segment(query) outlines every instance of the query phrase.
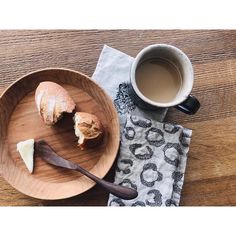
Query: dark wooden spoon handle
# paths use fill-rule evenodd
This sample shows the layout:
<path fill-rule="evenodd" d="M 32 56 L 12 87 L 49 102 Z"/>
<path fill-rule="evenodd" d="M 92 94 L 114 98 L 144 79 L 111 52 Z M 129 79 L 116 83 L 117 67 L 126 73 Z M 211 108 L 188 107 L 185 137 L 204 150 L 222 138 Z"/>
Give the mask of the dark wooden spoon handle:
<path fill-rule="evenodd" d="M 87 171 L 78 165 L 77 164 L 77 168 L 75 169 L 88 177 L 94 181 L 108 191 L 114 195 L 118 197 L 126 200 L 130 200 L 135 198 L 138 196 L 138 192 L 135 190 L 131 188 L 123 186 L 109 182 L 99 178 L 91 173 Z"/>
<path fill-rule="evenodd" d="M 35 153 L 48 163 L 52 165 L 69 169 L 78 171 L 94 181 L 108 191 L 114 195 L 123 199 L 129 200 L 137 197 L 138 193 L 137 191 L 131 188 L 112 183 L 109 182 L 99 178 L 81 167 L 77 164 L 67 160 L 59 156 L 44 140 L 40 140 L 35 143 Z"/>

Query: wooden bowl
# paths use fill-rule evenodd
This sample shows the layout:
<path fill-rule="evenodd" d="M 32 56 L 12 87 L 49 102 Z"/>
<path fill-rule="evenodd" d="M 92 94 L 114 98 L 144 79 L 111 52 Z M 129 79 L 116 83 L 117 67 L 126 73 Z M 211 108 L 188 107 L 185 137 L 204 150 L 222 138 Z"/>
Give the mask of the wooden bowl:
<path fill-rule="evenodd" d="M 95 185 L 93 181 L 77 172 L 56 167 L 49 165 L 39 158 L 35 158 L 34 174 L 30 175 L 16 149 L 16 144 L 20 141 L 32 138 L 36 140 L 43 139 L 61 156 L 80 165 L 102 179 L 111 167 L 116 157 L 119 145 L 120 135 L 119 130 L 119 121 L 117 113 L 110 98 L 103 89 L 85 75 L 78 72 L 66 69 L 56 68 L 50 68 L 31 73 L 24 76 L 8 87 L 3 93 L 0 98 L 0 174 L 15 188 L 21 192 L 32 197 L 43 199 L 61 199 L 74 196 L 86 191 Z M 35 103 L 34 97 L 35 89 L 41 81 L 53 81 L 63 86 L 69 93 L 74 100 L 78 110 L 95 114 L 101 121 L 105 130 L 105 135 L 102 144 L 94 148 L 81 151 L 77 146 L 77 139 L 74 133 L 72 115 L 65 115 L 54 127 L 46 127 L 38 113 Z"/>

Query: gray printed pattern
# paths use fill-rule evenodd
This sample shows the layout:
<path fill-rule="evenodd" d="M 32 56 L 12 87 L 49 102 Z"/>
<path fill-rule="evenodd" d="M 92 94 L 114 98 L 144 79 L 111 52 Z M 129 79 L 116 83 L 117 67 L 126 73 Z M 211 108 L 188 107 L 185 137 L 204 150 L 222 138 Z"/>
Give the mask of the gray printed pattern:
<path fill-rule="evenodd" d="M 181 126 L 166 123 L 162 123 L 152 120 L 128 114 L 126 123 L 123 131 L 115 178 L 115 183 L 135 189 L 139 192 L 138 197 L 132 200 L 126 200 L 120 199 L 111 194 L 109 195 L 108 206 L 178 206 L 179 204 L 184 177 L 184 175 L 189 147 L 192 131 Z"/>
<path fill-rule="evenodd" d="M 136 106 L 130 96 L 129 89 L 129 84 L 127 83 L 120 83 L 119 86 L 117 94 L 115 99 L 114 100 L 114 104 L 116 108 L 118 113 L 122 115 L 125 114 L 127 114 L 135 110 Z"/>

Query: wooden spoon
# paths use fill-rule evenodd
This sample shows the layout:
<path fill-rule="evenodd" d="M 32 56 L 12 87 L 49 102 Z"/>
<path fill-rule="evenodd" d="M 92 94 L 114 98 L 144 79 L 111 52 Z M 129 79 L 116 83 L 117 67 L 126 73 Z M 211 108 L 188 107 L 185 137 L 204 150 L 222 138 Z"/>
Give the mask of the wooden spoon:
<path fill-rule="evenodd" d="M 57 154 L 44 140 L 40 140 L 40 141 L 35 142 L 35 151 L 36 155 L 41 157 L 43 160 L 52 165 L 69 169 L 78 171 L 80 172 L 101 186 L 109 192 L 118 197 L 124 199 L 128 200 L 136 198 L 138 196 L 138 192 L 134 189 L 123 186 L 109 182 L 99 178 L 96 176 L 87 171 L 77 164 L 67 160 L 57 155 Z"/>

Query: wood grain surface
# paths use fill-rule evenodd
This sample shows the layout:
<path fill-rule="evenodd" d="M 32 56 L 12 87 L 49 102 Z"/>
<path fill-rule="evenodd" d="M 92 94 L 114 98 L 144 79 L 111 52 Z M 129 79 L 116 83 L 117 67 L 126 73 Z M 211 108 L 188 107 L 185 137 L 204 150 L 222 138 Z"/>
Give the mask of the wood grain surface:
<path fill-rule="evenodd" d="M 26 30 L 22 31 L 0 31 L 0 92 L 19 77 L 34 70 L 46 67 L 65 67 L 80 71 L 91 76 L 94 71 L 100 53 L 104 44 L 114 47 L 134 57 L 145 46 L 155 43 L 167 43 L 176 46 L 184 51 L 192 61 L 195 73 L 195 82 L 193 92 L 199 99 L 202 106 L 199 112 L 193 116 L 188 116 L 174 109 L 169 110 L 166 120 L 180 124 L 193 130 L 193 135 L 191 143 L 181 201 L 181 206 L 189 206 L 236 205 L 236 71 L 236 31 L 230 30 L 199 31 L 172 30 L 168 31 L 150 30 L 115 30 L 103 31 L 99 30 L 79 31 L 58 30 L 54 31 L 33 31 Z M 79 196 L 64 200 L 52 201 L 38 200 L 20 193 L 9 185 L 4 179 L 0 177 L 0 205 L 29 205 L 50 206 L 54 205 L 77 206 L 104 206 L 107 202 L 108 194 L 97 186 Z M 114 180 L 114 166 L 105 178 L 107 180 Z"/>

